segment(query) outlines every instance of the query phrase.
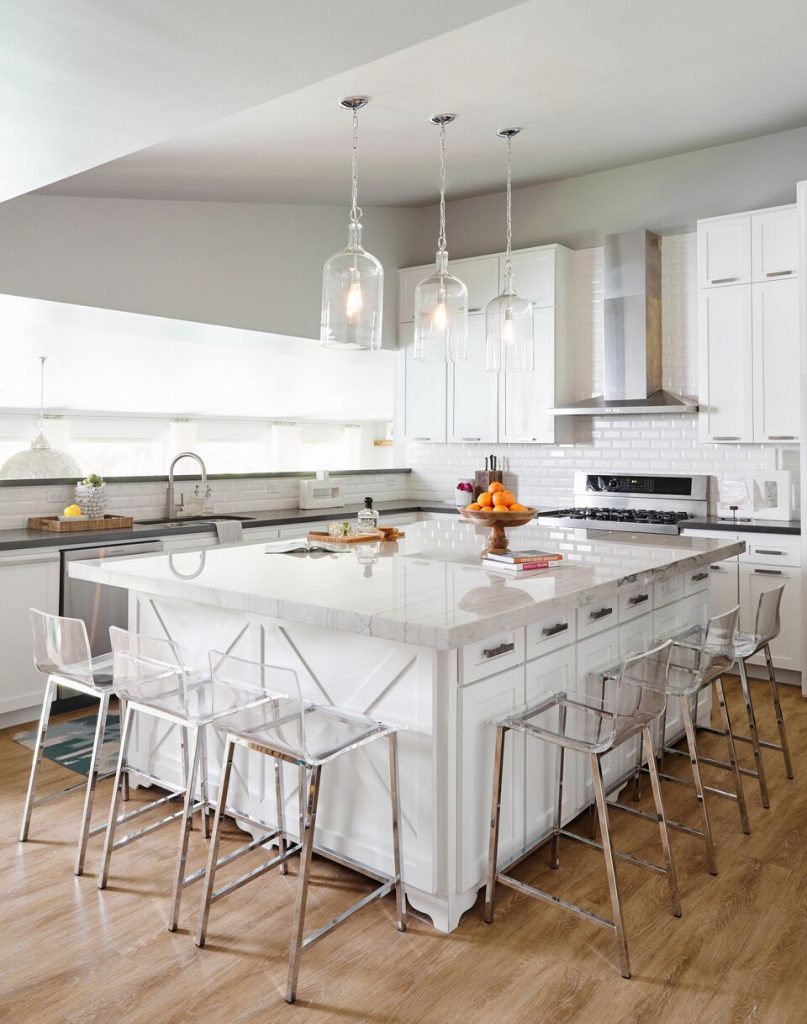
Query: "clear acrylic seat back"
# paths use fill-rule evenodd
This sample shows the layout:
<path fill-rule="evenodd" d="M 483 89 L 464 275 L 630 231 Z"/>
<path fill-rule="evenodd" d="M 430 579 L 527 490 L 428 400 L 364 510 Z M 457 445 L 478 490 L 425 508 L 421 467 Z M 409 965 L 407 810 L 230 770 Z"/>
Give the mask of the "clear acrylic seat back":
<path fill-rule="evenodd" d="M 113 656 L 113 676 L 116 693 L 125 700 L 145 700 L 181 686 L 191 670 L 185 666 L 179 646 L 174 641 L 148 637 L 113 626 L 109 630 Z"/>
<path fill-rule="evenodd" d="M 772 590 L 760 594 L 755 621 L 755 640 L 760 645 L 771 641 L 779 635 L 780 629 L 780 607 L 785 585 L 784 584 Z"/>
<path fill-rule="evenodd" d="M 84 620 L 64 617 L 47 613 L 31 608 L 30 612 L 33 632 L 33 660 L 36 667 L 41 673 L 62 675 L 90 685 L 94 685 L 91 650 Z"/>

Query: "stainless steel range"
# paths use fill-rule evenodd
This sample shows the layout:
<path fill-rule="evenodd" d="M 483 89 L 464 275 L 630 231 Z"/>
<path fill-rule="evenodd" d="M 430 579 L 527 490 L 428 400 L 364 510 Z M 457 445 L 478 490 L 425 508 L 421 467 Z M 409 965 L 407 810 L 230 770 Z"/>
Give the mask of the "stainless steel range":
<path fill-rule="evenodd" d="M 609 473 L 603 474 L 576 472 L 574 484 L 574 507 L 539 514 L 538 525 L 669 534 L 677 534 L 686 524 L 686 520 L 707 515 L 707 476 L 643 475 Z"/>

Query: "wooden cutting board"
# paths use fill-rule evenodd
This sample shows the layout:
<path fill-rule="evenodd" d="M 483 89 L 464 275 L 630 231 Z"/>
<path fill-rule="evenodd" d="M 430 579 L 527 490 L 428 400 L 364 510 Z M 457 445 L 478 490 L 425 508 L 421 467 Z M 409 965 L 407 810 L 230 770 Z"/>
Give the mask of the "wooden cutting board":
<path fill-rule="evenodd" d="M 347 537 L 333 536 L 326 532 L 320 531 L 309 531 L 307 535 L 309 540 L 328 542 L 338 544 L 350 544 L 376 542 L 388 540 L 393 541 L 406 536 L 404 532 L 392 527 L 385 527 L 376 532 L 370 532 Z"/>

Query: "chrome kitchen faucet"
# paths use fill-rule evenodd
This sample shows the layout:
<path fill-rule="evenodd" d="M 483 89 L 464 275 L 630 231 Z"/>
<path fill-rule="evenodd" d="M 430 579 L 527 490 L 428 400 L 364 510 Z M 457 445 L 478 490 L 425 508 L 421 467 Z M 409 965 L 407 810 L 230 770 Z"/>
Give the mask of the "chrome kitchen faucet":
<path fill-rule="evenodd" d="M 212 490 L 208 484 L 206 468 L 203 460 L 198 454 L 191 452 L 182 452 L 175 456 L 170 465 L 168 475 L 167 502 L 167 516 L 171 519 L 203 514 L 212 511 L 211 502 Z M 189 508 L 185 508 L 185 495 L 181 491 L 179 504 L 176 502 L 175 495 L 174 470 L 177 463 L 185 457 L 197 460 L 201 474 L 201 484 L 196 484 Z"/>

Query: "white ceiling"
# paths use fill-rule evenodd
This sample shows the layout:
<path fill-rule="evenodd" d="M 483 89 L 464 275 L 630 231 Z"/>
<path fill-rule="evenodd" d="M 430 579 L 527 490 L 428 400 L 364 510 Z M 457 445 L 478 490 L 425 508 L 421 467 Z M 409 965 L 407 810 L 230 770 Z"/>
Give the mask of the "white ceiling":
<path fill-rule="evenodd" d="M 513 5 L 514 0 L 405 0 L 405 4 L 380 4 L 375 0 L 317 0 L 299 4 L 284 0 L 47 0 L 8 0 L 0 5 L 0 146 L 0 201 L 30 191 L 312 83 Z"/>
<path fill-rule="evenodd" d="M 48 194 L 260 202 L 345 203 L 348 191 L 350 116 L 336 105 L 342 95 L 368 92 L 373 101 L 361 115 L 360 162 L 360 203 L 418 205 L 434 202 L 437 176 L 437 130 L 426 121 L 433 112 L 454 111 L 459 117 L 449 130 L 449 190 L 452 197 L 499 191 L 503 180 L 503 144 L 494 130 L 516 124 L 526 128 L 515 144 L 514 182 L 524 184 L 561 178 L 774 132 L 807 124 L 807 60 L 803 57 L 807 10 L 803 0 L 781 0 L 774 6 L 754 0 L 684 0 L 665 4 L 643 0 L 534 0 L 375 60 L 51 186 Z"/>

